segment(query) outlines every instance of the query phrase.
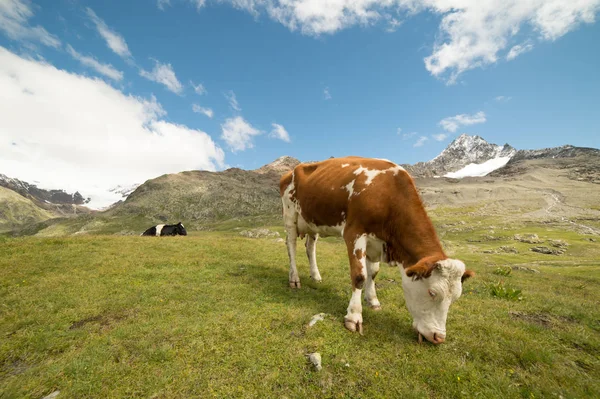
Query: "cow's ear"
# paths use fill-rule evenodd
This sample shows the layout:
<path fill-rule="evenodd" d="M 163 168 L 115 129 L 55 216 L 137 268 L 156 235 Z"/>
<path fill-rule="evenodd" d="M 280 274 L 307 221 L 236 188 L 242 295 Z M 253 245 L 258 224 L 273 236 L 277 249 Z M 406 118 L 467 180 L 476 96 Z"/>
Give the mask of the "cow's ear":
<path fill-rule="evenodd" d="M 406 275 L 414 280 L 417 280 L 430 277 L 434 269 L 440 266 L 438 263 L 426 258 L 421 260 L 416 264 L 406 269 L 405 270 Z"/>
<path fill-rule="evenodd" d="M 464 283 L 465 280 L 469 278 L 474 276 L 476 274 L 471 270 L 465 270 L 461 278 L 461 283 Z"/>

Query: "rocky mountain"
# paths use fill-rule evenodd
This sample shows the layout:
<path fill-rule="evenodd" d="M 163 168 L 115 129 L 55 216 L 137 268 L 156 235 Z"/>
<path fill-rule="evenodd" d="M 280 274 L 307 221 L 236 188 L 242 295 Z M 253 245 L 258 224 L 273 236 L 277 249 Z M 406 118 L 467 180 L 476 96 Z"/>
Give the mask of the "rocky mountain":
<path fill-rule="evenodd" d="M 515 153 L 510 162 L 516 162 L 529 159 L 539 159 L 546 158 L 550 159 L 563 158 L 571 158 L 579 156 L 592 155 L 600 155 L 600 150 L 598 149 L 583 147 L 577 147 L 570 145 L 564 145 L 564 146 L 534 150 L 520 150 Z"/>
<path fill-rule="evenodd" d="M 282 156 L 274 161 L 261 167 L 253 171 L 260 174 L 274 173 L 280 176 L 286 172 L 293 169 L 297 165 L 301 162 L 295 158 L 288 156 Z"/>
<path fill-rule="evenodd" d="M 78 192 L 72 193 L 68 193 L 63 190 L 58 189 L 48 190 L 39 188 L 35 185 L 18 179 L 7 177 L 6 175 L 0 174 L 0 186 L 7 188 L 16 192 L 24 197 L 43 204 L 66 205 L 83 205 L 89 202 L 89 198 L 85 198 Z"/>
<path fill-rule="evenodd" d="M 455 172 L 471 164 L 481 164 L 488 161 L 499 158 L 512 158 L 518 151 L 507 143 L 502 146 L 489 143 L 479 136 L 471 136 L 464 133 L 458 137 L 444 150 L 436 157 L 431 160 L 426 162 L 422 162 L 412 165 L 402 165 L 414 176 L 426 177 L 439 176 L 443 176 L 450 172 Z"/>

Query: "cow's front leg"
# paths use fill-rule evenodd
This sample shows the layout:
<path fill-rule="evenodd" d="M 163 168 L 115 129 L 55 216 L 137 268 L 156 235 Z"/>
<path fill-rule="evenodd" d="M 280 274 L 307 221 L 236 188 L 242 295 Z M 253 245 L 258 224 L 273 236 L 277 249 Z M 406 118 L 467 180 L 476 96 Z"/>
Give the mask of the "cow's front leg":
<path fill-rule="evenodd" d="M 350 270 L 352 285 L 352 295 L 344 321 L 345 327 L 352 332 L 358 331 L 362 336 L 362 310 L 361 295 L 366 276 L 366 250 L 367 238 L 366 234 L 344 234 L 344 238 L 347 246 L 350 264 Z"/>
<path fill-rule="evenodd" d="M 311 278 L 317 282 L 321 282 L 322 280 L 321 276 L 318 269 L 316 259 L 316 243 L 319 235 L 314 235 L 308 234 L 306 242 L 306 252 L 309 260 L 310 268 L 310 274 Z"/>
<path fill-rule="evenodd" d="M 381 306 L 376 294 L 376 289 L 374 280 L 379 271 L 379 262 L 371 262 L 367 257 L 366 263 L 367 273 L 367 277 L 365 285 L 365 300 L 370 307 L 374 310 L 380 310 Z"/>

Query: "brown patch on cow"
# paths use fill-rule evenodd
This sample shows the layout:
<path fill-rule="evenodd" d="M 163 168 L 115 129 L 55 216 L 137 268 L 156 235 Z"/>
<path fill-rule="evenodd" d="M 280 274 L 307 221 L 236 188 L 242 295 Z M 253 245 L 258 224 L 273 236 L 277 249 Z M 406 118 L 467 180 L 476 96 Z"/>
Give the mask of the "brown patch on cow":
<path fill-rule="evenodd" d="M 476 273 L 471 270 L 465 270 L 464 274 L 461 277 L 461 283 L 462 283 L 469 278 L 473 277 L 475 274 Z"/>
<path fill-rule="evenodd" d="M 354 285 L 354 288 L 361 289 L 362 289 L 365 281 L 365 276 L 361 274 L 359 274 L 355 276 L 353 281 Z"/>
<path fill-rule="evenodd" d="M 282 196 L 289 185 L 291 183 L 293 175 L 293 171 L 288 171 L 290 172 L 285 173 L 280 180 L 280 196 Z"/>
<path fill-rule="evenodd" d="M 356 248 L 354 252 L 354 256 L 359 260 L 361 260 L 365 255 L 365 251 L 364 251 L 359 248 Z"/>
<path fill-rule="evenodd" d="M 421 259 L 418 263 L 412 266 L 405 269 L 406 276 L 414 279 L 412 280 L 417 280 L 430 277 L 433 271 L 439 266 L 438 262 L 446 258 L 440 259 L 439 255 L 437 256 L 432 256 Z"/>

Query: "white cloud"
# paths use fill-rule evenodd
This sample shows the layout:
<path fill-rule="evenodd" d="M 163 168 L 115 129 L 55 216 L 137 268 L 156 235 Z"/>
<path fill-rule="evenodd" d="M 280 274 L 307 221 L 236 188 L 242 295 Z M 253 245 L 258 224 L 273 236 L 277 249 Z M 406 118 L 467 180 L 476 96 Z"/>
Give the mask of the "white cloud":
<path fill-rule="evenodd" d="M 181 94 L 183 90 L 183 85 L 179 82 L 171 65 L 169 64 L 162 64 L 155 60 L 155 64 L 153 70 L 149 72 L 145 70 L 140 70 L 140 76 L 155 82 L 162 84 L 169 90 L 177 94 Z"/>
<path fill-rule="evenodd" d="M 171 5 L 170 0 L 157 0 L 157 6 L 160 10 L 164 10 L 167 7 Z"/>
<path fill-rule="evenodd" d="M 198 113 L 204 114 L 206 116 L 210 118 L 212 118 L 214 114 L 212 109 L 203 107 L 197 104 L 193 104 L 192 106 L 193 112 Z"/>
<path fill-rule="evenodd" d="M 240 116 L 238 116 L 227 119 L 223 125 L 221 125 L 222 131 L 221 138 L 225 140 L 232 152 L 242 151 L 253 147 L 252 138 L 255 136 L 262 134 L 262 132 L 252 126 Z"/>
<path fill-rule="evenodd" d="M 406 140 L 413 137 L 418 133 L 416 132 L 409 132 L 407 133 L 403 133 L 402 135 L 402 139 L 405 140 Z"/>
<path fill-rule="evenodd" d="M 395 32 L 402 24 L 402 21 L 392 17 L 388 17 L 388 25 L 385 30 L 387 31 L 385 32 L 391 33 Z"/>
<path fill-rule="evenodd" d="M 142 98 L 124 94 L 100 79 L 94 79 L 61 70 L 44 62 L 24 59 L 0 47 L 0 133 L 0 169 L 4 174 L 30 182 L 37 182 L 41 188 L 62 188 L 69 192 L 80 191 L 83 195 L 92 197 L 91 207 L 102 207 L 122 198 L 108 190 L 119 185 L 129 186 L 163 174 L 196 169 L 214 170 L 224 166 L 224 154 L 207 133 L 163 120 L 165 112 L 155 98 Z"/>
<path fill-rule="evenodd" d="M 290 138 L 288 133 L 286 129 L 281 125 L 276 123 L 272 123 L 273 130 L 271 132 L 269 136 L 275 138 L 276 138 L 289 143 L 290 142 Z"/>
<path fill-rule="evenodd" d="M 475 114 L 471 115 L 465 114 L 460 114 L 452 117 L 448 117 L 441 120 L 439 124 L 444 130 L 452 132 L 456 132 L 460 126 L 466 126 L 486 122 L 486 117 L 484 112 L 480 111 Z"/>
<path fill-rule="evenodd" d="M 206 94 L 207 92 L 206 88 L 201 83 L 197 85 L 192 81 L 190 81 L 190 83 L 194 90 L 196 94 L 201 95 Z"/>
<path fill-rule="evenodd" d="M 333 98 L 332 97 L 331 95 L 328 87 L 325 88 L 323 93 L 324 97 L 325 100 L 329 100 Z"/>
<path fill-rule="evenodd" d="M 121 81 L 123 78 L 123 73 L 115 68 L 109 64 L 103 64 L 98 61 L 94 58 L 89 56 L 85 56 L 81 54 L 74 50 L 72 46 L 67 45 L 67 51 L 71 56 L 77 60 L 82 64 L 95 70 L 99 73 L 107 77 L 116 81 Z"/>
<path fill-rule="evenodd" d="M 401 131 L 402 133 L 402 128 L 397 128 L 397 135 L 401 135 L 402 134 Z"/>
<path fill-rule="evenodd" d="M 442 134 L 435 134 L 431 136 L 437 141 L 441 141 L 445 140 L 448 136 L 448 134 L 440 133 Z"/>
<path fill-rule="evenodd" d="M 511 100 L 513 98 L 510 96 L 498 96 L 494 99 L 498 102 L 507 102 Z"/>
<path fill-rule="evenodd" d="M 241 111 L 241 108 L 238 103 L 235 93 L 231 90 L 225 93 L 224 94 L 225 98 L 227 99 L 229 103 L 231 108 L 236 111 Z"/>
<path fill-rule="evenodd" d="M 60 40 L 54 35 L 50 33 L 40 26 L 29 26 L 28 21 L 34 14 L 32 10 L 30 0 L 0 0 L 0 31 L 2 31 L 9 37 L 14 40 L 20 40 L 38 42 L 47 46 L 58 48 L 61 44 Z"/>
<path fill-rule="evenodd" d="M 206 5 L 206 0 L 189 0 L 196 6 L 197 10 L 199 10 Z M 234 0 L 234 2 L 240 2 L 248 1 L 248 0 Z M 251 1 L 253 1 L 254 0 L 249 0 Z"/>
<path fill-rule="evenodd" d="M 424 145 L 426 141 L 430 140 L 425 136 L 421 136 L 414 144 L 413 147 L 420 147 Z"/>
<path fill-rule="evenodd" d="M 121 35 L 114 31 L 110 29 L 104 21 L 96 15 L 94 11 L 90 8 L 87 8 L 86 11 L 89 17 L 95 25 L 99 33 L 104 39 L 111 50 L 126 60 L 130 60 L 132 56 L 125 40 Z"/>
<path fill-rule="evenodd" d="M 219 0 L 257 16 L 262 12 L 292 30 L 315 36 L 334 33 L 356 25 L 367 26 L 379 23 L 393 30 L 398 21 L 425 11 L 440 18 L 439 32 L 433 45 L 433 53 L 424 59 L 426 69 L 433 75 L 453 84 L 464 71 L 496 63 L 506 49 L 515 45 L 516 36 L 539 40 L 555 40 L 584 23 L 593 23 L 600 8 L 600 0 L 384 0 Z"/>
<path fill-rule="evenodd" d="M 518 56 L 524 53 L 532 50 L 534 46 L 530 43 L 521 43 L 523 44 L 516 45 L 511 48 L 506 57 L 507 60 L 512 60 Z"/>

